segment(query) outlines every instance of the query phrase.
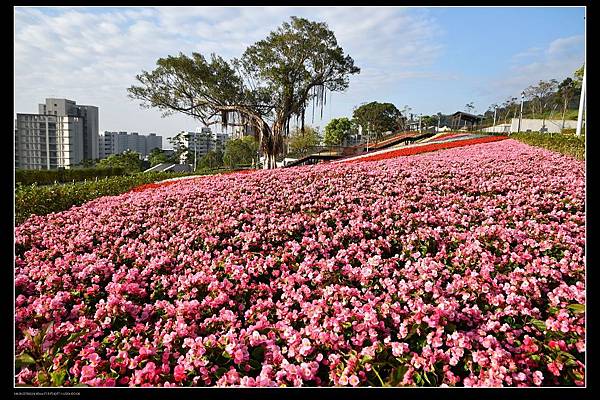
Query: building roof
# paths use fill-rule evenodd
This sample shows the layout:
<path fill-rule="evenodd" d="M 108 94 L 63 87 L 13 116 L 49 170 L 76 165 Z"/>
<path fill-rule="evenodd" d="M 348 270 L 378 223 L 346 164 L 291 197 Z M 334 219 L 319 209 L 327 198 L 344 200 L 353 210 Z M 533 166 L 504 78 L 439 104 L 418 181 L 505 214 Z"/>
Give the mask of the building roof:
<path fill-rule="evenodd" d="M 479 120 L 483 117 L 472 114 L 460 111 L 458 111 L 453 114 L 452 113 L 452 117 L 459 116 L 460 114 L 460 118 L 463 119 L 468 119 Z"/>

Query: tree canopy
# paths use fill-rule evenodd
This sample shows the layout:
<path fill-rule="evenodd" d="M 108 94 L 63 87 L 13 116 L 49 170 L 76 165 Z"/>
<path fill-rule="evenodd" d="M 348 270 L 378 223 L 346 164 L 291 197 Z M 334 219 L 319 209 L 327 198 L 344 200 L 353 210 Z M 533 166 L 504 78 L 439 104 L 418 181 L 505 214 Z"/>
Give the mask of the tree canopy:
<path fill-rule="evenodd" d="M 293 131 L 290 137 L 289 142 L 289 148 L 291 152 L 296 154 L 305 155 L 309 149 L 315 146 L 319 145 L 319 137 L 318 132 L 313 128 L 306 125 L 304 131 L 297 129 Z"/>
<path fill-rule="evenodd" d="M 286 22 L 262 40 L 247 48 L 241 57 L 229 62 L 212 53 L 209 59 L 198 53 L 192 53 L 191 57 L 181 54 L 159 59 L 153 71 L 144 71 L 136 77 L 139 85 L 131 86 L 128 90 L 130 97 L 141 101 L 141 106 L 159 108 L 165 115 L 180 113 L 194 117 L 207 126 L 219 123 L 224 125 L 253 126 L 261 147 L 268 157 L 267 167 L 274 167 L 275 156 L 283 152 L 283 139 L 289 132 L 289 123 L 294 118 L 301 121 L 303 127 L 307 111 L 312 104 L 312 112 L 325 104 L 327 92 L 342 91 L 349 86 L 349 75 L 359 73 L 360 69 L 354 65 L 354 61 L 337 43 L 334 33 L 323 22 L 313 22 L 303 18 L 291 17 L 290 22 Z"/>
<path fill-rule="evenodd" d="M 327 145 L 341 145 L 344 140 L 349 136 L 352 125 L 351 121 L 345 117 L 340 118 L 335 118 L 330 121 L 326 126 L 324 132 L 324 143 Z"/>
<path fill-rule="evenodd" d="M 113 154 L 105 158 L 100 160 L 97 164 L 98 167 L 107 167 L 122 168 L 125 172 L 130 173 L 141 172 L 143 164 L 139 153 L 128 150 L 120 154 Z"/>
<path fill-rule="evenodd" d="M 193 139 L 191 134 L 187 132 L 183 131 L 176 135 L 167 139 L 173 146 L 174 154 L 172 158 L 175 162 L 179 163 L 185 155 L 185 163 L 192 164 L 194 159 L 194 155 L 193 151 L 189 151 L 189 144 Z"/>
<path fill-rule="evenodd" d="M 402 113 L 397 109 L 395 105 L 389 103 L 369 102 L 371 103 L 364 104 L 356 108 L 353 113 L 353 119 L 356 125 L 362 126 L 364 132 L 368 132 L 375 135 L 374 138 L 377 139 L 381 137 L 385 131 L 394 131 L 402 128 Z"/>
<path fill-rule="evenodd" d="M 167 155 L 164 151 L 158 148 L 154 148 L 156 149 L 152 149 L 148 156 L 148 160 L 150 164 L 151 168 L 152 167 L 159 164 L 169 162 L 174 162 L 172 158 Z"/>
<path fill-rule="evenodd" d="M 258 147 L 258 144 L 253 136 L 246 136 L 241 139 L 234 139 L 227 142 L 223 156 L 223 163 L 230 168 L 236 168 L 240 166 L 256 163 Z"/>

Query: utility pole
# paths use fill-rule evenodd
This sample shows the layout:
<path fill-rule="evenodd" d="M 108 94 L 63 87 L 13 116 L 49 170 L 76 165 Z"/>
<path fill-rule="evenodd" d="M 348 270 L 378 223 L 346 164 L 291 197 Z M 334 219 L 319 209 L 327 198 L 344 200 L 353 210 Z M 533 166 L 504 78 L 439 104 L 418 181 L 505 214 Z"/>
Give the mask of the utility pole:
<path fill-rule="evenodd" d="M 525 93 L 523 92 L 522 91 L 521 96 L 520 113 L 518 126 L 518 130 L 517 133 L 521 131 L 521 125 L 523 109 L 524 97 Z"/>
<path fill-rule="evenodd" d="M 496 122 L 496 118 L 497 108 L 496 106 L 494 109 L 493 127 L 494 125 L 495 127 Z"/>
<path fill-rule="evenodd" d="M 584 64 L 584 68 L 582 84 L 581 89 L 579 109 L 578 116 L 577 127 L 576 132 L 576 136 L 580 136 L 581 135 L 583 120 L 583 116 L 585 105 L 585 96 L 586 74 L 586 67 Z"/>

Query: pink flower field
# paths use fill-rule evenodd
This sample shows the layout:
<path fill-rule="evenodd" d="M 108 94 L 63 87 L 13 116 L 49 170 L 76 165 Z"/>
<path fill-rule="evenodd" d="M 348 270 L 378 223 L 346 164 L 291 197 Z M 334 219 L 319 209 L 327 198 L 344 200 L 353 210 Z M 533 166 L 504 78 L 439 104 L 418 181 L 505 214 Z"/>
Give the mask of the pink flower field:
<path fill-rule="evenodd" d="M 331 164 L 209 177 L 96 200 L 64 212 L 31 218 L 16 228 L 16 384 L 74 386 L 535 386 L 572 386 L 585 384 L 585 221 L 584 162 L 507 139 L 503 141 L 372 162 Z"/>

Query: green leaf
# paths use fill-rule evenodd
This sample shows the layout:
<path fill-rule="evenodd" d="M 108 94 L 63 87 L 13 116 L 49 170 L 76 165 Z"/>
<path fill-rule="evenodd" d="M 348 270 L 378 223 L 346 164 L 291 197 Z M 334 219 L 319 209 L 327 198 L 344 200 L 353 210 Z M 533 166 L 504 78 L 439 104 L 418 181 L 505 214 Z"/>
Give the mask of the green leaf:
<path fill-rule="evenodd" d="M 572 304 L 566 307 L 574 313 L 578 314 L 580 313 L 584 313 L 585 311 L 585 305 L 581 304 Z"/>
<path fill-rule="evenodd" d="M 215 375 L 217 379 L 221 378 L 227 371 L 227 369 L 222 367 L 220 367 L 215 371 Z"/>
<path fill-rule="evenodd" d="M 62 386 L 65 380 L 66 374 L 66 370 L 62 369 L 53 372 L 50 374 L 53 385 L 54 386 Z"/>
<path fill-rule="evenodd" d="M 566 366 L 571 367 L 577 367 L 578 365 L 575 359 L 568 359 L 565 363 Z"/>
<path fill-rule="evenodd" d="M 424 371 L 423 376 L 426 382 L 430 385 L 431 385 L 431 383 L 428 377 L 428 375 L 426 371 L 425 373 Z"/>
<path fill-rule="evenodd" d="M 261 369 L 262 363 L 258 361 L 253 359 L 250 359 L 248 362 L 248 363 L 251 367 L 251 368 L 256 370 Z"/>
<path fill-rule="evenodd" d="M 423 382 L 423 380 L 420 373 L 415 373 L 414 375 L 415 379 L 414 379 L 416 384 L 421 385 Z"/>
<path fill-rule="evenodd" d="M 568 359 L 570 359 L 575 360 L 576 358 L 571 354 L 567 352 L 561 351 L 559 351 L 559 354 L 564 357 Z"/>
<path fill-rule="evenodd" d="M 22 354 L 15 358 L 15 364 L 16 368 L 19 368 L 26 365 L 31 365 L 36 363 L 35 359 L 30 355 L 26 353 L 22 353 Z"/>
<path fill-rule="evenodd" d="M 252 358 L 256 360 L 262 360 L 264 355 L 265 350 L 264 349 L 262 346 L 259 346 L 252 351 Z"/>
<path fill-rule="evenodd" d="M 392 373 L 392 384 L 393 386 L 397 386 L 403 381 L 404 377 L 404 376 L 408 370 L 408 368 L 405 364 L 394 369 Z"/>
<path fill-rule="evenodd" d="M 46 372 L 44 371 L 39 371 L 37 374 L 37 379 L 41 386 L 45 386 L 51 382 L 48 381 L 48 377 Z"/>
<path fill-rule="evenodd" d="M 539 330 L 542 331 L 546 331 L 546 325 L 544 321 L 539 320 L 535 319 L 531 319 L 531 324 Z"/>
<path fill-rule="evenodd" d="M 40 331 L 37 335 L 33 337 L 33 343 L 38 347 L 40 347 L 42 343 L 44 338 L 43 332 L 41 329 Z"/>

